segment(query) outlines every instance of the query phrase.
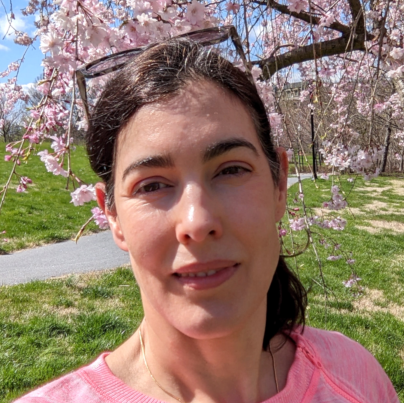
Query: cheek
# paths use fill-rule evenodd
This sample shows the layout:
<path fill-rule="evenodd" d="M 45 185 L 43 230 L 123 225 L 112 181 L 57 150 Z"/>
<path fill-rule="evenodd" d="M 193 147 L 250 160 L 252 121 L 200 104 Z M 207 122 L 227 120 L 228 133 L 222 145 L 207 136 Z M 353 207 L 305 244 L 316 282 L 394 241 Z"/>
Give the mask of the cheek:
<path fill-rule="evenodd" d="M 171 225 L 166 212 L 157 209 L 139 208 L 135 206 L 132 206 L 122 209 L 123 213 L 120 218 L 123 235 L 128 246 L 133 267 L 145 268 L 152 273 L 162 269 L 171 267 L 170 262 L 174 260 L 175 254 L 175 247 L 173 247 L 173 231 L 170 231 Z"/>

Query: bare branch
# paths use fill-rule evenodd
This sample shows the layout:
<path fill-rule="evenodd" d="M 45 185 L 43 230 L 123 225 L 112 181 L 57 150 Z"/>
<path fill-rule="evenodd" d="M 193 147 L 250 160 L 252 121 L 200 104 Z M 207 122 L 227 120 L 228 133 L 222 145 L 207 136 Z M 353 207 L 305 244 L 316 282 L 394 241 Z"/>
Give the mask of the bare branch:
<path fill-rule="evenodd" d="M 355 35 L 354 38 L 346 36 L 326 41 L 308 45 L 296 48 L 290 51 L 277 56 L 273 56 L 263 60 L 251 62 L 254 64 L 259 66 L 263 72 L 264 78 L 268 78 L 278 71 L 291 66 L 295 64 L 319 58 L 341 54 L 356 50 L 365 51 L 365 40 L 373 39 L 373 35 Z"/>
<path fill-rule="evenodd" d="M 314 25 L 320 25 L 320 18 L 303 11 L 299 13 L 292 11 L 285 5 L 280 4 L 272 0 L 264 1 L 254 0 L 251 2 L 264 6 L 268 5 L 272 8 L 284 14 L 290 15 L 296 18 L 306 22 L 310 24 L 311 23 Z M 339 22 L 335 21 L 328 27 L 326 27 L 344 34 L 347 35 L 351 32 L 351 28 Z"/>

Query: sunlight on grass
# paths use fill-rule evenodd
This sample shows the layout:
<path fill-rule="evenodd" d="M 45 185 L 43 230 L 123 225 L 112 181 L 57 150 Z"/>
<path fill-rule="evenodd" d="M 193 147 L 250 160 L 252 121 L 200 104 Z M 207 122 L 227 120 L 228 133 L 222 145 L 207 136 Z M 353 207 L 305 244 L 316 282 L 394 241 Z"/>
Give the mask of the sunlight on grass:
<path fill-rule="evenodd" d="M 9 402 L 26 391 L 58 375 L 69 371 L 91 361 L 102 351 L 112 350 L 126 339 L 137 328 L 143 315 L 139 292 L 132 273 L 129 269 L 122 268 L 117 270 L 69 277 L 47 281 L 37 281 L 26 284 L 8 287 L 4 286 L 0 288 L 0 402 Z"/>
<path fill-rule="evenodd" d="M 0 235 L 0 254 L 48 243 L 58 242 L 73 238 L 81 227 L 91 215 L 91 210 L 97 202 L 88 203 L 83 206 L 76 207 L 70 202 L 72 189 L 66 191 L 66 178 L 47 172 L 44 165 L 34 153 L 31 157 L 29 162 L 17 168 L 17 172 L 32 179 L 33 184 L 29 186 L 27 193 L 16 193 L 16 184 L 14 183 L 7 194 L 3 208 L 0 214 L 0 233 L 6 230 L 5 234 Z M 88 183 L 94 183 L 98 180 L 91 169 L 83 146 L 77 146 L 72 155 L 72 164 L 74 170 L 80 178 Z M 12 167 L 11 163 L 4 161 L 5 143 L 0 143 L 0 187 L 5 184 Z M 95 224 L 91 223 L 87 231 L 93 232 L 99 230 Z M 39 148 L 49 148 L 49 142 Z"/>
<path fill-rule="evenodd" d="M 311 215 L 329 215 L 329 218 L 339 216 L 346 219 L 348 223 L 344 231 L 325 230 L 312 226 L 313 236 L 316 240 L 322 239 L 326 241 L 323 246 L 317 243 L 317 250 L 321 259 L 323 276 L 319 273 L 318 265 L 314 251 L 310 248 L 296 259 L 289 259 L 289 264 L 296 269 L 301 279 L 309 291 L 309 308 L 307 312 L 307 324 L 311 326 L 338 331 L 357 341 L 367 348 L 379 361 L 391 379 L 403 403 L 404 400 L 404 230 L 396 230 L 400 224 L 404 224 L 404 197 L 400 193 L 404 188 L 404 178 L 398 179 L 380 177 L 370 182 L 364 182 L 361 178 L 356 181 L 355 188 L 351 193 L 352 183 L 348 182 L 345 176 L 334 182 L 348 195 L 349 208 L 331 213 L 327 210 L 318 208 L 321 203 L 330 199 L 331 180 L 304 181 L 305 202 Z M 341 282 L 349 278 L 352 268 L 361 280 L 359 288 L 346 288 Z M 296 194 L 299 188 L 295 185 L 289 189 L 289 207 L 294 208 L 300 207 Z M 395 230 L 378 227 L 372 232 L 374 222 L 379 220 L 395 223 Z M 335 253 L 342 255 L 342 260 L 328 262 L 327 257 Z M 374 205 L 376 201 L 383 202 L 386 211 L 381 211 L 379 207 Z M 351 256 L 356 262 L 351 266 L 345 262 Z M 332 246 L 336 243 L 342 246 L 337 251 L 333 251 Z"/>

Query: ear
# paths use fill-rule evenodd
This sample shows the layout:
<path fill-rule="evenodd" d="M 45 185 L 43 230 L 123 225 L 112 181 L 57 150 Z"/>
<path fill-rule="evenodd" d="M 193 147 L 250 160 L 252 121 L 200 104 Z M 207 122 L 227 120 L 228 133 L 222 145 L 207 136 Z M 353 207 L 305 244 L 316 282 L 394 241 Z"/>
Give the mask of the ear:
<path fill-rule="evenodd" d="M 289 164 L 288 163 L 288 157 L 286 151 L 283 147 L 278 147 L 276 151 L 277 152 L 280 165 L 279 172 L 279 176 L 278 185 L 276 190 L 277 198 L 276 202 L 277 206 L 276 211 L 276 222 L 279 222 L 282 218 L 286 210 L 287 189 L 288 169 Z"/>
<path fill-rule="evenodd" d="M 99 206 L 103 211 L 106 216 L 115 242 L 119 248 L 125 251 L 129 251 L 122 231 L 120 222 L 115 207 L 109 209 L 106 204 L 106 192 L 105 183 L 98 182 L 95 187 L 97 202 Z"/>

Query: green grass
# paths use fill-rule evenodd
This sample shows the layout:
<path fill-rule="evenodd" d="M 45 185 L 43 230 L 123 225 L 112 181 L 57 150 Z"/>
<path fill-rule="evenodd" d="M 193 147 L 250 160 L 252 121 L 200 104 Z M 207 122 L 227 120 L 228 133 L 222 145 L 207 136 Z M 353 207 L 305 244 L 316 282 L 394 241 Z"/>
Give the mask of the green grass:
<path fill-rule="evenodd" d="M 317 244 L 317 250 L 322 262 L 323 278 L 319 272 L 318 265 L 314 250 L 310 248 L 296 259 L 288 259 L 291 266 L 296 268 L 301 279 L 309 290 L 309 308 L 307 315 L 307 324 L 311 326 L 338 331 L 358 341 L 374 354 L 392 380 L 402 402 L 404 402 L 404 216 L 404 198 L 402 194 L 404 187 L 404 178 L 398 179 L 380 177 L 368 183 L 359 178 L 356 182 L 355 189 L 350 193 L 353 184 L 348 182 L 346 176 L 335 182 L 348 195 L 349 209 L 326 213 L 329 218 L 339 216 L 348 220 L 345 231 L 324 230 L 313 226 L 313 237 L 317 240 L 324 238 L 332 245 L 334 241 L 342 246 L 335 252 L 331 246 L 327 248 Z M 312 214 L 322 215 L 320 211 L 314 210 L 321 202 L 330 200 L 331 181 L 319 180 L 315 183 L 310 180 L 304 180 L 305 202 Z M 351 269 L 361 278 L 360 287 L 347 288 L 341 283 L 351 275 Z M 373 228 L 372 224 L 375 220 L 380 221 L 393 222 L 393 228 L 402 230 L 394 232 L 390 229 Z M 300 202 L 294 203 L 298 189 L 295 184 L 289 191 L 289 207 L 294 208 L 301 207 Z M 343 255 L 344 259 L 328 262 L 327 257 L 333 254 Z M 352 267 L 345 262 L 352 254 L 356 261 Z M 401 187 L 396 181 L 394 189 L 391 180 L 400 181 Z M 299 234 L 301 245 L 305 235 Z M 371 233 L 364 228 L 369 228 L 376 233 Z M 380 209 L 379 205 L 384 206 L 384 211 Z"/>
<path fill-rule="evenodd" d="M 38 281 L 27 284 L 0 288 L 0 403 L 9 402 L 18 396 L 49 379 L 89 362 L 102 351 L 111 350 L 124 341 L 137 328 L 143 315 L 139 291 L 130 269 L 122 269 L 95 274 L 69 277 L 50 281 Z"/>
<path fill-rule="evenodd" d="M 16 193 L 17 181 L 13 180 L 11 189 L 7 193 L 4 206 L 0 214 L 0 232 L 7 231 L 0 235 L 0 254 L 26 248 L 73 238 L 81 227 L 91 215 L 91 209 L 97 204 L 94 202 L 88 203 L 83 206 L 76 207 L 70 202 L 72 189 L 66 190 L 66 178 L 47 172 L 44 165 L 35 152 L 27 163 L 17 167 L 17 171 L 20 175 L 27 176 L 32 179 L 33 183 L 25 193 Z M 86 183 L 94 183 L 98 180 L 91 169 L 83 146 L 77 146 L 76 151 L 72 152 L 72 164 L 74 172 Z M 0 191 L 6 182 L 12 167 L 11 162 L 4 162 L 5 144 L 0 142 Z M 96 224 L 91 223 L 87 231 L 93 232 L 97 230 Z M 51 151 L 48 143 L 39 148 L 47 148 Z"/>
<path fill-rule="evenodd" d="M 391 180 L 401 180 L 404 189 L 404 179 L 378 178 L 369 184 L 358 179 L 355 190 L 349 195 L 348 200 L 355 219 L 346 211 L 331 212 L 331 216 L 349 217 L 347 228 L 341 232 L 313 228 L 313 236 L 317 239 L 330 235 L 329 243 L 338 242 L 342 246 L 337 252 L 349 258 L 351 251 L 356 261 L 353 268 L 361 280 L 361 288 L 347 288 L 341 283 L 351 274 L 351 267 L 345 263 L 345 259 L 332 262 L 325 259 L 332 253 L 331 248 L 317 247 L 323 264 L 322 269 L 326 287 L 326 294 L 313 250 L 309 249 L 296 259 L 297 271 L 301 279 L 309 290 L 309 307 L 307 314 L 307 325 L 341 332 L 358 341 L 375 355 L 392 381 L 402 402 L 404 403 L 404 241 L 404 233 L 386 230 L 373 234 L 357 227 L 371 227 L 372 220 L 384 220 L 404 224 L 404 200 L 391 185 Z M 6 403 L 25 392 L 59 375 L 70 371 L 90 361 L 103 351 L 113 349 L 128 337 L 137 327 L 142 316 L 139 290 L 129 269 L 122 268 L 118 270 L 89 275 L 72 276 L 65 278 L 0 288 L 0 403 Z M 318 180 L 316 184 L 309 180 L 304 180 L 305 203 L 311 209 L 330 198 L 331 181 Z M 289 190 L 289 208 L 301 208 L 301 203 L 292 201 L 296 198 L 297 184 Z M 352 185 L 342 177 L 340 187 L 348 194 Z M 297 234 L 297 238 L 303 243 L 304 234 Z M 289 262 L 293 268 L 295 263 L 292 257 Z"/>

